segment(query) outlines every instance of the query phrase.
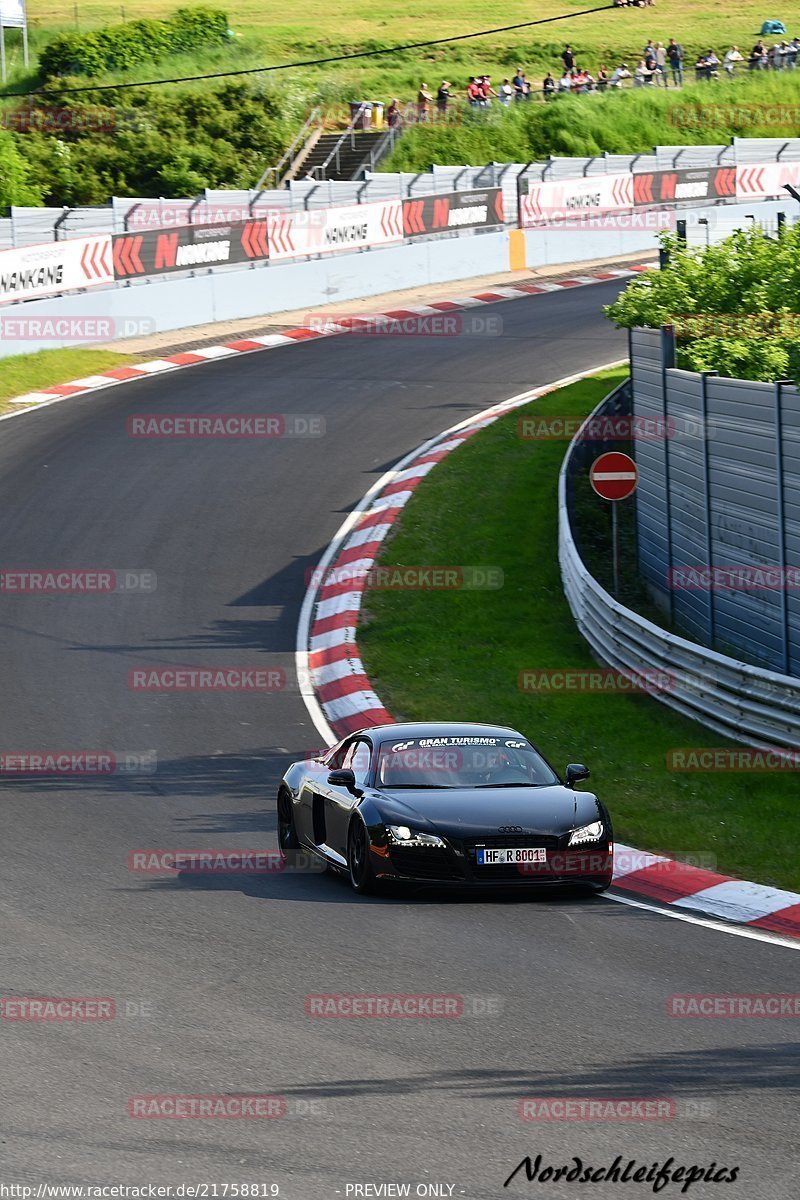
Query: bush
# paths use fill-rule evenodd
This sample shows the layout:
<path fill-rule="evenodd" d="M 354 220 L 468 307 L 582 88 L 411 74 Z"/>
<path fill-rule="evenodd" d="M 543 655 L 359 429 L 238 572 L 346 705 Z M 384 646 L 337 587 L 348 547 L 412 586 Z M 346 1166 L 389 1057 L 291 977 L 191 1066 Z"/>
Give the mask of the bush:
<path fill-rule="evenodd" d="M 58 77 L 67 75 L 98 76 L 108 71 L 123 70 L 171 55 L 222 44 L 228 40 L 228 20 L 226 14 L 218 10 L 199 8 L 195 9 L 180 9 L 164 20 L 144 18 L 84 33 L 61 33 L 45 46 L 40 57 L 40 69 L 45 77 Z"/>
<path fill-rule="evenodd" d="M 674 236 L 664 236 L 662 243 L 669 253 L 669 261 L 662 270 L 643 273 L 630 283 L 617 300 L 604 311 L 620 327 L 675 325 L 677 344 L 677 366 L 690 370 L 715 370 L 722 376 L 768 381 L 792 377 L 800 382 L 800 317 L 797 298 L 800 293 L 800 224 L 784 230 L 779 239 L 770 238 L 757 228 L 737 231 L 720 243 L 700 249 L 688 249 Z"/>
<path fill-rule="evenodd" d="M 13 137 L 0 129 L 0 207 L 15 205 L 40 205 L 42 201 L 42 192 L 30 181 L 31 172 L 30 167 L 19 151 Z"/>
<path fill-rule="evenodd" d="M 277 161 L 291 137 L 291 126 L 283 114 L 283 98 L 263 85 L 233 81 L 211 88 L 162 91 L 135 87 L 124 92 L 124 107 L 109 109 L 87 102 L 55 110 L 65 118 L 62 131 L 51 131 L 32 120 L 30 132 L 5 135 L 18 164 L 15 175 L 0 154 L 0 198 L 5 194 L 6 178 L 16 179 L 15 196 L 26 179 L 32 185 L 31 199 L 0 200 L 4 202 L 76 206 L 106 204 L 111 196 L 193 196 L 204 188 L 252 188 L 267 164 Z"/>

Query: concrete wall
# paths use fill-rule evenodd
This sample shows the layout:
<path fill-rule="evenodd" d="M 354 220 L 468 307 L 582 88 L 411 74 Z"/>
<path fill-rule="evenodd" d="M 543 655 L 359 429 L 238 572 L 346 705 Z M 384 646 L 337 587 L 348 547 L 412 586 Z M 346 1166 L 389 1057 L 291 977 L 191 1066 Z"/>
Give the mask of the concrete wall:
<path fill-rule="evenodd" d="M 504 272 L 618 257 L 633 253 L 652 254 L 657 246 L 657 231 L 640 225 L 628 228 L 502 230 L 497 232 L 434 238 L 377 250 L 342 254 L 307 261 L 215 270 L 193 276 L 165 276 L 111 288 L 0 307 L 0 317 L 14 315 L 49 317 L 102 317 L 114 320 L 119 338 L 143 332 L 165 332 L 218 321 L 263 317 L 289 310 L 317 307 L 391 291 Z M 706 217 L 711 240 L 722 237 L 738 225 L 746 225 L 745 212 L 767 222 L 792 203 L 787 201 L 686 210 L 692 226 L 690 241 L 706 236 L 706 228 L 695 225 L 699 217 Z M 68 338 L 29 341 L 0 338 L 0 357 L 77 344 Z M 617 225 L 626 218 L 618 215 L 612 219 Z"/>

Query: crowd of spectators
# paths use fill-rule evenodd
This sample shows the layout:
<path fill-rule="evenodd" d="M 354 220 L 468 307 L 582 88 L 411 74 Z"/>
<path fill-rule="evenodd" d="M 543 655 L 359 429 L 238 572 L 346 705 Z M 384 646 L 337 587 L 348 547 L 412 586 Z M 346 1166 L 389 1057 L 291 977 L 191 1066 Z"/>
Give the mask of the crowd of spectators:
<path fill-rule="evenodd" d="M 695 81 L 708 81 L 720 78 L 720 72 L 730 78 L 745 62 L 748 70 L 795 70 L 800 50 L 800 37 L 768 46 L 759 38 L 746 58 L 733 44 L 721 59 L 713 49 L 701 52 L 691 65 L 686 63 L 683 47 L 672 37 L 666 45 L 649 39 L 634 69 L 626 62 L 620 63 L 609 72 L 605 64 L 600 64 L 595 73 L 578 64 L 572 46 L 567 44 L 561 55 L 561 68 L 554 74 L 549 70 L 538 90 L 518 65 L 514 77 L 506 78 L 495 86 L 489 74 L 469 77 L 466 92 L 467 105 L 475 109 L 486 108 L 494 104 L 505 106 L 528 101 L 539 91 L 547 101 L 564 94 L 603 92 L 627 86 L 642 87 L 647 86 L 682 87 L 687 66 L 693 69 Z M 444 79 L 434 94 L 425 83 L 420 84 L 416 104 L 416 119 L 422 122 L 445 118 L 454 98 L 451 83 Z M 399 100 L 395 97 L 387 108 L 388 125 L 395 126 L 408 119 L 408 110 L 402 111 Z M 624 3 L 652 4 L 652 0 L 623 0 Z"/>

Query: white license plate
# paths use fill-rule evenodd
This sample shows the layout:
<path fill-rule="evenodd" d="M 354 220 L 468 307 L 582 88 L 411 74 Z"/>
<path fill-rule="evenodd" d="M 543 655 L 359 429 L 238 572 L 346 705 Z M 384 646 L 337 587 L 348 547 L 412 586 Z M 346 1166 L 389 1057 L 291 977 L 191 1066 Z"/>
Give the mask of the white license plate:
<path fill-rule="evenodd" d="M 493 849 L 477 848 L 476 852 L 478 865 L 488 866 L 499 865 L 521 865 L 540 862 L 546 862 L 546 850 L 542 848 L 499 848 Z"/>

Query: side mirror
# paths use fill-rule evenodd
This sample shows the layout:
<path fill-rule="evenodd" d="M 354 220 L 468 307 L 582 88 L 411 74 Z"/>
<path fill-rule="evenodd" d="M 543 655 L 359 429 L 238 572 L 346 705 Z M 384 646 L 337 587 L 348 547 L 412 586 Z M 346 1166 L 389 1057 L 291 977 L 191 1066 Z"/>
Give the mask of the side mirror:
<path fill-rule="evenodd" d="M 589 770 L 584 764 L 570 764 L 566 766 L 565 776 L 567 786 L 573 788 L 575 784 L 589 778 L 590 774 Z"/>
<path fill-rule="evenodd" d="M 354 772 L 350 769 L 337 769 L 332 771 L 328 774 L 327 781 L 330 785 L 346 788 L 351 791 L 355 790 L 356 782 Z"/>

